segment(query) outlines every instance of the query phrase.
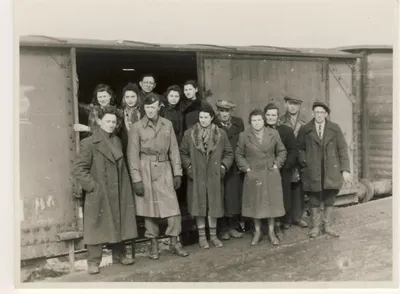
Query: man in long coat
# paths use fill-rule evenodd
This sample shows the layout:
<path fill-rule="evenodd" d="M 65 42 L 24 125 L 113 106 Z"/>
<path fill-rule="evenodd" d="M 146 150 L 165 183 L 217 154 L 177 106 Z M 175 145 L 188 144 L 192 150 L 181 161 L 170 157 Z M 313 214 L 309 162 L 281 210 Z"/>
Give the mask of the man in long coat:
<path fill-rule="evenodd" d="M 99 111 L 100 128 L 96 128 L 91 136 L 86 138 L 81 141 L 80 151 L 77 157 L 74 173 L 77 180 L 86 192 L 84 203 L 84 236 L 83 241 L 87 246 L 88 273 L 93 274 L 98 273 L 102 257 L 103 244 L 111 244 L 113 255 L 113 262 L 118 262 L 126 265 L 131 264 L 135 261 L 126 257 L 123 241 L 135 239 L 138 235 L 136 223 L 135 206 L 132 187 L 122 150 L 122 145 L 120 140 L 114 133 L 117 120 L 116 107 L 109 106 Z"/>
<path fill-rule="evenodd" d="M 333 210 L 336 197 L 344 182 L 351 182 L 348 149 L 343 132 L 337 124 L 326 119 L 331 110 L 324 102 L 316 101 L 312 106 L 314 118 L 311 122 L 301 127 L 298 137 L 299 143 L 299 157 L 302 168 L 301 173 L 304 189 L 309 194 L 312 223 L 312 228 L 309 235 L 312 238 L 319 236 L 321 223 L 320 212 L 321 201 L 324 203 L 323 219 L 324 231 L 329 235 L 336 237 L 340 235 L 332 228 L 333 218 Z"/>
<path fill-rule="evenodd" d="M 168 120 L 159 116 L 160 106 L 161 108 L 159 96 L 152 94 L 147 96 L 144 102 L 144 108 L 146 115 L 139 121 L 132 125 L 129 136 L 127 154 L 130 172 L 134 188 L 136 203 L 136 211 L 138 216 L 144 216 L 145 220 L 145 236 L 151 240 L 149 257 L 154 260 L 159 258 L 157 237 L 159 236 L 159 225 L 156 221 L 161 218 L 167 218 L 168 224 L 166 235 L 170 236 L 170 250 L 177 255 L 184 257 L 189 255 L 183 249 L 177 237 L 181 234 L 181 215 L 175 189 L 179 188 L 181 184 L 182 169 L 177 140 L 173 128 L 172 123 Z"/>
<path fill-rule="evenodd" d="M 221 220 L 220 231 L 222 240 L 229 240 L 230 237 L 237 238 L 242 238 L 242 233 L 237 230 L 239 223 L 239 218 L 241 214 L 243 184 L 244 174 L 240 172 L 234 161 L 224 178 L 224 217 L 219 220 Z M 231 102 L 224 100 L 219 100 L 216 104 L 218 114 L 214 123 L 226 132 L 233 151 L 234 152 L 239 138 L 239 134 L 244 131 L 244 125 L 243 120 L 239 117 L 232 116 L 232 112 L 236 105 Z"/>
<path fill-rule="evenodd" d="M 223 247 L 222 243 L 218 238 L 216 233 L 217 229 L 217 219 L 224 216 L 224 199 L 223 188 L 224 190 L 223 178 L 231 166 L 233 161 L 234 155 L 233 151 L 225 131 L 212 123 L 214 116 L 214 112 L 211 106 L 204 105 L 199 112 L 199 122 L 185 132 L 180 148 L 180 152 L 182 160 L 182 164 L 188 176 L 188 186 L 187 190 L 188 208 L 189 213 L 196 218 L 199 236 L 199 243 L 200 247 L 205 249 L 209 248 L 205 231 L 205 220 L 207 216 L 210 232 L 210 241 L 216 247 Z"/>
<path fill-rule="evenodd" d="M 309 226 L 302 218 L 303 214 L 305 210 L 304 197 L 304 193 L 300 176 L 299 171 L 300 166 L 297 161 L 293 169 L 292 174 L 290 187 L 291 195 L 291 201 L 290 210 L 289 214 L 287 214 L 283 225 L 284 229 L 288 229 L 291 223 L 300 227 L 305 228 Z M 300 111 L 300 108 L 303 101 L 297 97 L 289 96 L 284 96 L 284 104 L 286 109 L 286 113 L 280 117 L 280 123 L 289 127 L 293 130 L 295 138 L 297 138 L 301 126 L 305 125 L 308 121 L 302 114 Z M 288 217 L 291 216 L 291 219 Z"/>

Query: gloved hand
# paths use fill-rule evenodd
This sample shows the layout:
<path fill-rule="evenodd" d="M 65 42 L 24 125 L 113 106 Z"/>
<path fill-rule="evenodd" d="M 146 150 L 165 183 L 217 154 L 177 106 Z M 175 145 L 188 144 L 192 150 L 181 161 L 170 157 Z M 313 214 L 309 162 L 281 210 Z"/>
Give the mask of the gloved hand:
<path fill-rule="evenodd" d="M 143 197 L 144 195 L 144 186 L 142 181 L 134 183 L 134 193 L 138 196 Z"/>
<path fill-rule="evenodd" d="M 175 190 L 179 189 L 179 186 L 180 188 L 182 182 L 181 180 L 181 176 L 174 176 L 174 186 Z"/>

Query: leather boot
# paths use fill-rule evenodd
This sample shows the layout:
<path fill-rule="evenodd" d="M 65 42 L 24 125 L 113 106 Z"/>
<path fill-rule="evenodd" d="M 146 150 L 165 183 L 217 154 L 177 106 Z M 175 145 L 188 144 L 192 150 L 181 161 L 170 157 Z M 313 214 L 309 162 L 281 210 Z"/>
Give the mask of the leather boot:
<path fill-rule="evenodd" d="M 221 239 L 224 240 L 230 240 L 231 235 L 230 234 L 228 231 L 225 231 L 225 232 L 221 234 Z"/>
<path fill-rule="evenodd" d="M 88 263 L 88 273 L 92 275 L 94 274 L 98 274 L 100 272 L 99 267 L 97 264 L 93 263 Z"/>
<path fill-rule="evenodd" d="M 159 253 L 158 244 L 158 240 L 155 238 L 151 238 L 150 241 L 151 241 L 150 246 L 149 258 L 154 260 L 159 259 Z"/>
<path fill-rule="evenodd" d="M 321 226 L 321 222 L 320 207 L 313 207 L 310 209 L 311 215 L 311 221 L 312 225 L 311 229 L 309 233 L 309 237 L 311 238 L 315 238 L 320 234 Z"/>
<path fill-rule="evenodd" d="M 237 239 L 242 238 L 243 236 L 243 234 L 235 229 L 231 228 L 233 229 L 229 229 L 229 235 L 234 238 Z"/>
<path fill-rule="evenodd" d="M 121 243 L 113 245 L 112 248 L 112 256 L 113 264 L 119 263 L 125 265 L 130 265 L 134 263 L 135 262 L 133 258 L 128 258 L 126 255 L 126 248 L 125 244 L 121 242 Z"/>
<path fill-rule="evenodd" d="M 214 246 L 218 248 L 223 247 L 223 246 L 222 242 L 218 239 L 216 232 L 216 228 L 209 228 L 210 230 L 210 241 Z"/>
<path fill-rule="evenodd" d="M 198 228 L 199 240 L 199 246 L 204 249 L 208 249 L 210 248 L 209 244 L 207 240 L 205 228 Z"/>
<path fill-rule="evenodd" d="M 325 206 L 324 209 L 324 216 L 323 220 L 324 224 L 324 229 L 325 233 L 333 237 L 339 237 L 340 235 L 339 233 L 332 228 L 333 221 L 333 217 L 334 207 L 332 206 Z"/>
<path fill-rule="evenodd" d="M 181 257 L 185 257 L 189 255 L 189 253 L 183 250 L 181 243 L 178 241 L 176 236 L 171 236 L 170 239 L 170 251 L 175 254 Z"/>

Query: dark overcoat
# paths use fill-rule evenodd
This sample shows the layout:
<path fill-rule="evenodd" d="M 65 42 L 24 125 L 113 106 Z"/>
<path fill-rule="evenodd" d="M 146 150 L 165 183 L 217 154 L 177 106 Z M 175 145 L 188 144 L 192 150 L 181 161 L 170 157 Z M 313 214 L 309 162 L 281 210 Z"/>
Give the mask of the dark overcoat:
<path fill-rule="evenodd" d="M 238 168 L 234 161 L 232 165 L 228 171 L 224 178 L 224 190 L 225 212 L 225 216 L 230 217 L 236 215 L 241 214 L 243 185 L 244 175 Z M 231 117 L 231 126 L 228 128 L 222 125 L 218 119 L 215 120 L 215 123 L 226 132 L 230 143 L 234 153 L 239 139 L 239 134 L 244 131 L 244 124 L 242 119 L 238 117 Z"/>
<path fill-rule="evenodd" d="M 301 175 L 303 183 L 304 191 L 311 192 L 319 192 L 325 189 L 342 189 L 343 181 L 342 171 L 350 171 L 348 148 L 345 138 L 342 131 L 338 125 L 328 120 L 326 122 L 322 140 L 318 137 L 315 125 L 315 119 L 301 127 L 298 135 L 299 153 L 299 158 L 302 168 Z M 323 165 L 321 164 L 323 159 Z M 324 168 L 322 171 L 322 165 Z"/>
<path fill-rule="evenodd" d="M 287 152 L 286 159 L 283 166 L 280 169 L 282 179 L 282 183 L 284 204 L 285 210 L 286 212 L 290 210 L 292 193 L 291 186 L 291 182 L 292 178 L 293 170 L 297 162 L 298 154 L 298 148 L 296 144 L 296 140 L 294 134 L 293 129 L 285 125 L 280 125 L 276 127 L 278 131 L 283 144 Z"/>
<path fill-rule="evenodd" d="M 181 143 L 183 135 L 183 115 L 180 108 L 180 105 L 176 105 L 175 107 L 169 105 L 167 101 L 161 108 L 160 112 L 160 116 L 161 116 L 171 121 L 173 126 L 174 131 L 178 142 L 178 146 Z"/>
<path fill-rule="evenodd" d="M 219 218 L 224 216 L 224 189 L 223 180 L 221 176 L 221 163 L 225 166 L 228 171 L 231 166 L 233 161 L 234 155 L 233 151 L 225 131 L 212 124 L 211 127 L 211 133 L 207 151 L 204 151 L 199 124 L 195 124 L 194 126 L 185 132 L 180 149 L 182 165 L 188 176 L 187 192 L 188 212 L 193 216 L 207 216 L 207 207 L 208 209 L 208 216 L 212 217 Z"/>
<path fill-rule="evenodd" d="M 202 106 L 208 104 L 212 109 L 212 106 L 206 101 L 197 97 L 196 100 L 192 101 L 186 98 L 185 98 L 180 102 L 181 104 L 181 111 L 183 115 L 183 130 L 185 131 L 195 125 L 198 121 L 199 116 L 199 112 L 202 107 Z"/>
<path fill-rule="evenodd" d="M 266 126 L 264 130 L 263 140 L 261 144 L 250 127 L 240 134 L 235 153 L 236 164 L 241 171 L 246 172 L 249 167 L 252 171 L 245 174 L 242 204 L 242 215 L 245 217 L 258 218 L 256 219 L 281 217 L 285 214 L 281 178 L 279 170 L 282 166 L 286 158 L 286 150 L 281 140 L 277 130 Z M 278 167 L 274 168 L 274 164 Z"/>
<path fill-rule="evenodd" d="M 127 168 L 122 152 L 122 146 L 119 138 L 115 136 L 112 137 L 113 143 L 119 151 L 118 154 L 112 153 L 104 137 L 100 132 L 104 132 L 100 129 L 95 129 L 92 135 L 82 140 L 80 144 L 80 151 L 77 157 L 74 174 L 78 182 L 86 192 L 84 207 L 84 243 L 91 245 L 109 243 L 114 243 L 138 237 L 137 230 L 134 197 L 132 187 Z"/>

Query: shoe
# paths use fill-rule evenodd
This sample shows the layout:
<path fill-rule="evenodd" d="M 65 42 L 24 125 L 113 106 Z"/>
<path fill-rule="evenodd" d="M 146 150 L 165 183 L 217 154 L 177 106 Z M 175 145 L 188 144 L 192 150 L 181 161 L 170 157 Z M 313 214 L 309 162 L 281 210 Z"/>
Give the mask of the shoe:
<path fill-rule="evenodd" d="M 224 240 L 230 240 L 231 235 L 230 234 L 227 230 L 226 232 L 225 232 L 221 235 L 221 239 Z"/>
<path fill-rule="evenodd" d="M 150 241 L 151 241 L 149 251 L 149 258 L 154 260 L 159 259 L 159 253 L 158 244 L 158 240 L 155 238 L 151 238 Z"/>
<path fill-rule="evenodd" d="M 324 215 L 323 219 L 324 225 L 324 232 L 329 235 L 333 237 L 339 237 L 340 235 L 339 233 L 332 228 L 333 218 L 334 207 L 332 206 L 326 206 L 324 209 Z"/>
<path fill-rule="evenodd" d="M 174 236 L 170 238 L 170 251 L 176 255 L 180 256 L 181 257 L 186 257 L 190 254 L 184 250 L 183 249 L 181 243 L 177 241 L 177 237 L 175 236 Z"/>
<path fill-rule="evenodd" d="M 117 261 L 120 263 L 124 265 L 131 265 L 135 263 L 135 260 L 133 258 L 129 258 L 125 256 L 123 256 Z"/>
<path fill-rule="evenodd" d="M 272 232 L 269 232 L 268 236 L 270 241 L 273 246 L 278 246 L 280 243 L 274 232 L 275 231 L 270 231 Z"/>
<path fill-rule="evenodd" d="M 98 274 L 100 272 L 99 267 L 99 266 L 91 264 L 89 264 L 88 267 L 88 273 L 92 275 L 94 274 Z"/>
<path fill-rule="evenodd" d="M 309 233 L 309 237 L 311 238 L 315 238 L 319 236 L 320 235 L 321 225 L 320 209 L 319 207 L 315 207 L 310 209 L 311 215 L 312 227 Z"/>
<path fill-rule="evenodd" d="M 235 229 L 229 229 L 229 231 L 228 231 L 230 236 L 236 239 L 242 238 L 243 236 L 243 234 Z"/>
<path fill-rule="evenodd" d="M 308 226 L 307 222 L 303 221 L 305 220 L 301 220 L 297 222 L 294 222 L 293 224 L 302 228 L 307 228 Z"/>
<path fill-rule="evenodd" d="M 279 240 L 283 240 L 284 235 L 283 232 L 280 227 L 275 226 L 274 231 L 275 235 Z"/>
<path fill-rule="evenodd" d="M 223 246 L 222 242 L 218 239 L 216 232 L 216 228 L 210 228 L 210 241 L 213 245 L 214 246 L 218 248 L 223 247 Z"/>
<path fill-rule="evenodd" d="M 289 229 L 291 225 L 289 224 L 291 223 L 284 223 L 283 226 L 284 231 L 285 230 Z"/>
<path fill-rule="evenodd" d="M 254 246 L 258 244 L 262 239 L 262 232 L 260 231 L 255 231 L 254 234 L 251 244 L 251 246 Z"/>

